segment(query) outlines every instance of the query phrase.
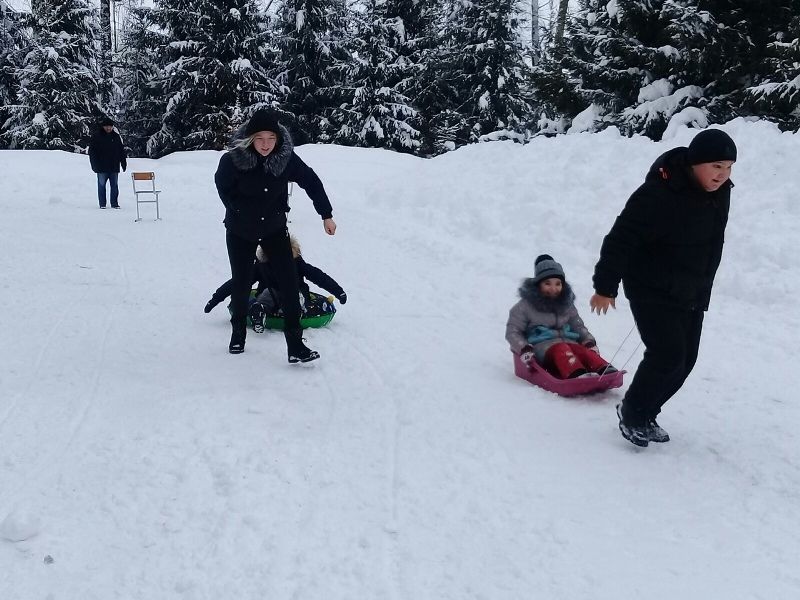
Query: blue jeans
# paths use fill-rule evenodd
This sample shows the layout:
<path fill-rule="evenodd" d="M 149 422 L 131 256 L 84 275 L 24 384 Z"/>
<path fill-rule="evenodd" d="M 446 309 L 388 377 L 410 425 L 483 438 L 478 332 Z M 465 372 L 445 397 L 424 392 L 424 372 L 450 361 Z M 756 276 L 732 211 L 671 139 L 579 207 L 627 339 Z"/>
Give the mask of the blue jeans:
<path fill-rule="evenodd" d="M 118 197 L 119 193 L 118 186 L 118 173 L 97 173 L 98 193 L 99 204 L 101 208 L 106 206 L 106 182 L 110 182 L 111 198 L 110 197 L 112 207 L 118 207 Z"/>

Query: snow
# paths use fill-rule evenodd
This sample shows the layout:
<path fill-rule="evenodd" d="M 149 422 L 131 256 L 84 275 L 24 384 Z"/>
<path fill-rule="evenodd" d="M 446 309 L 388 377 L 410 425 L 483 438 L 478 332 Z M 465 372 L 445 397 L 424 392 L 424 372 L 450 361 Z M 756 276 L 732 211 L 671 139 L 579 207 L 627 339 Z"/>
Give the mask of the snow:
<path fill-rule="evenodd" d="M 483 111 L 487 110 L 490 104 L 490 94 L 488 90 L 487 90 L 479 97 L 478 101 L 478 105 L 479 109 Z"/>
<path fill-rule="evenodd" d="M 250 70 L 253 68 L 250 60 L 246 58 L 240 58 L 233 59 L 230 64 L 232 72 L 241 72 Z"/>
<path fill-rule="evenodd" d="M 769 82 L 756 86 L 749 87 L 747 90 L 755 96 L 766 96 L 774 93 L 779 90 L 782 90 L 782 94 L 791 95 L 797 94 L 800 90 L 800 74 L 796 77 L 788 82 Z"/>
<path fill-rule="evenodd" d="M 0 539 L 12 542 L 20 542 L 31 538 L 38 534 L 41 527 L 40 519 L 35 515 L 27 513 L 23 509 L 17 508 L 7 515 L 0 524 Z"/>
<path fill-rule="evenodd" d="M 591 131 L 593 130 L 595 122 L 599 120 L 603 114 L 603 109 L 598 105 L 593 103 L 573 118 L 572 123 L 566 133 L 579 133 Z"/>
<path fill-rule="evenodd" d="M 672 94 L 674 87 L 667 79 L 659 79 L 641 88 L 639 92 L 637 102 L 641 103 L 649 101 L 653 101 Z"/>
<path fill-rule="evenodd" d="M 672 116 L 680 105 L 687 99 L 694 99 L 701 98 L 704 92 L 702 87 L 692 85 L 683 87 L 672 92 L 672 87 L 667 81 L 662 79 L 641 89 L 639 95 L 640 104 L 634 107 L 624 109 L 623 114 L 625 121 L 635 119 L 647 121 L 661 119 L 663 115 Z M 666 94 L 662 96 L 658 94 Z"/>
<path fill-rule="evenodd" d="M 513 600 L 524 598 L 617 600 L 622 597 L 779 599 L 800 597 L 797 557 L 800 553 L 800 433 L 794 374 L 800 274 L 797 246 L 800 137 L 766 123 L 737 120 L 722 126 L 739 144 L 730 225 L 696 370 L 659 419 L 673 441 L 640 451 L 620 437 L 613 409 L 624 390 L 586 399 L 562 399 L 514 378 L 503 332 L 508 310 L 537 253 L 550 252 L 565 266 L 583 316 L 605 355 L 612 355 L 634 325 L 626 300 L 605 317 L 588 313 L 591 274 L 603 236 L 656 155 L 689 142 L 694 132 L 679 126 L 668 143 L 623 137 L 616 131 L 471 145 L 428 161 L 387 151 L 308 145 L 297 150 L 327 184 L 339 230 L 329 238 L 303 192 L 295 186 L 290 223 L 309 261 L 338 279 L 350 296 L 329 327 L 305 333 L 322 358 L 312 369 L 290 368 L 280 333 L 250 334 L 244 355 L 227 354 L 229 327 L 224 306 L 202 314 L 207 297 L 228 275 L 221 206 L 212 183 L 218 152 L 177 153 L 156 161 L 132 158 L 129 169 L 157 172 L 163 221 L 136 222 L 129 173 L 120 175 L 122 211 L 98 211 L 87 157 L 55 151 L 0 152 L 4 191 L 0 198 L 2 332 L 0 414 L 0 597 L 4 600 L 274 599 Z M 642 355 L 635 330 L 614 361 L 632 371 Z"/>
<path fill-rule="evenodd" d="M 695 107 L 687 107 L 672 115 L 665 131 L 662 136 L 662 140 L 668 140 L 673 138 L 679 131 L 688 126 L 695 126 L 699 128 L 704 128 L 708 126 L 708 122 L 706 113 L 703 109 Z"/>
<path fill-rule="evenodd" d="M 656 49 L 668 58 L 672 58 L 677 60 L 680 56 L 680 52 L 674 47 L 670 45 L 665 45 Z"/>
<path fill-rule="evenodd" d="M 614 19 L 619 17 L 619 10 L 617 0 L 610 0 L 606 6 L 606 10 L 610 19 Z"/>

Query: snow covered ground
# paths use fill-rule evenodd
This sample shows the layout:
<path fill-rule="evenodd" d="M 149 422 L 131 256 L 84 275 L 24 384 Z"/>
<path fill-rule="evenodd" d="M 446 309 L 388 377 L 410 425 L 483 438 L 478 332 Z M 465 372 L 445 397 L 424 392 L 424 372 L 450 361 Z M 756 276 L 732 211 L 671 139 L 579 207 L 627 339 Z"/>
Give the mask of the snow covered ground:
<path fill-rule="evenodd" d="M 320 146 L 301 147 L 298 153 L 319 172 L 331 195 L 339 230 L 331 239 L 300 190 L 292 199 L 291 228 L 300 238 L 307 260 L 332 274 L 350 295 L 330 327 L 305 334 L 323 358 L 311 369 L 289 367 L 281 334 L 250 334 L 244 355 L 228 355 L 229 326 L 223 305 L 207 316 L 201 311 L 212 290 L 228 276 L 221 206 L 212 183 L 218 152 L 198 152 L 130 162 L 130 170 L 154 169 L 161 185 L 163 220 L 137 223 L 128 174 L 120 176 L 122 211 L 98 211 L 88 158 L 59 152 L 0 152 L 0 270 L 0 599 L 5 600 L 256 600 L 465 600 L 674 598 L 790 599 L 800 597 L 800 410 L 795 383 L 800 288 L 798 135 L 782 134 L 766 123 L 735 121 L 724 127 L 740 145 L 727 241 L 696 370 L 660 419 L 673 441 L 640 451 L 619 436 L 614 409 L 622 390 L 589 399 L 562 399 L 514 378 L 503 333 L 507 312 L 537 253 L 550 252 L 565 266 L 586 322 L 609 357 L 633 327 L 626 301 L 604 318 L 588 313 L 592 270 L 604 233 L 657 154 L 692 137 L 687 129 L 663 144 L 606 133 L 471 146 L 429 161 L 382 151 Z M 635 331 L 613 362 L 634 369 L 642 352 Z"/>

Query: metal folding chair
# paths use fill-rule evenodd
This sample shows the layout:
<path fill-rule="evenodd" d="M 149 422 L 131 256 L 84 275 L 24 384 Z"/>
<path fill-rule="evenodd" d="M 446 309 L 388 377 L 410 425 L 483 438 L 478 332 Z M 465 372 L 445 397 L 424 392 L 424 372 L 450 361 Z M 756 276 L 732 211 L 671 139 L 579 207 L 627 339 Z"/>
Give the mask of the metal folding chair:
<path fill-rule="evenodd" d="M 134 193 L 136 199 L 137 217 L 134 221 L 141 221 L 139 209 L 139 205 L 143 203 L 154 203 L 156 206 L 156 220 L 160 220 L 159 201 L 159 195 L 161 190 L 156 189 L 155 176 L 155 172 L 131 172 Z M 151 199 L 141 200 L 140 195 L 149 195 Z M 149 182 L 149 186 L 145 183 L 140 184 L 141 188 L 137 187 L 137 182 Z"/>

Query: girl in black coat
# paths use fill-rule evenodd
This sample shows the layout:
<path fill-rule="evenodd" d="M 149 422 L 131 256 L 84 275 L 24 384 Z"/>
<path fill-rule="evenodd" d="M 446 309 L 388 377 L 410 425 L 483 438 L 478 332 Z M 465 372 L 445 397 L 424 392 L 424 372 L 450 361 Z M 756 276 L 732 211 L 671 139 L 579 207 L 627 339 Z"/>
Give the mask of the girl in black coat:
<path fill-rule="evenodd" d="M 595 295 L 590 300 L 591 310 L 604 314 L 615 305 L 619 282 L 623 283 L 645 350 L 644 357 L 622 402 L 617 408 L 620 429 L 624 437 L 636 445 L 647 446 L 649 442 L 667 442 L 670 436 L 655 421 L 663 405 L 680 389 L 696 362 L 704 314 L 709 304 L 713 282 L 721 258 L 732 187 L 729 174 L 738 154 L 733 140 L 721 130 L 709 129 L 697 134 L 688 147 L 675 148 L 660 156 L 651 167 L 644 182 L 632 195 L 604 240 L 594 274 Z"/>
<path fill-rule="evenodd" d="M 279 290 L 286 325 L 284 330 L 289 363 L 306 362 L 319 358 L 319 354 L 305 346 L 302 339 L 298 282 L 287 229 L 288 183 L 293 181 L 306 191 L 323 221 L 324 231 L 333 236 L 336 229 L 331 206 L 320 179 L 294 152 L 291 138 L 288 131 L 271 111 L 259 110 L 252 116 L 235 141 L 234 147 L 222 156 L 215 177 L 216 188 L 225 207 L 226 241 L 231 268 L 232 287 L 231 291 L 232 329 L 229 352 L 236 354 L 244 351 L 248 300 L 252 280 L 253 258 L 258 246 L 270 258 Z"/>

